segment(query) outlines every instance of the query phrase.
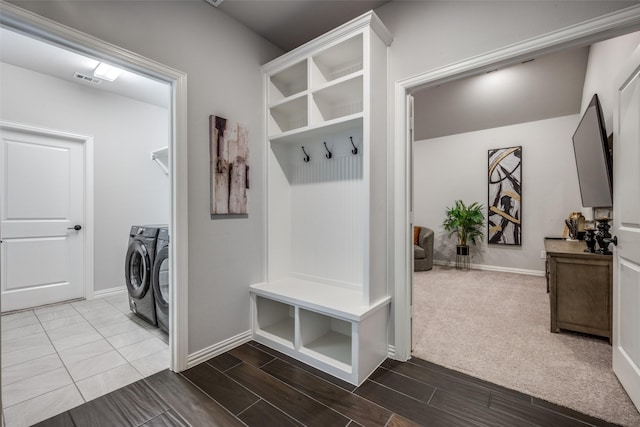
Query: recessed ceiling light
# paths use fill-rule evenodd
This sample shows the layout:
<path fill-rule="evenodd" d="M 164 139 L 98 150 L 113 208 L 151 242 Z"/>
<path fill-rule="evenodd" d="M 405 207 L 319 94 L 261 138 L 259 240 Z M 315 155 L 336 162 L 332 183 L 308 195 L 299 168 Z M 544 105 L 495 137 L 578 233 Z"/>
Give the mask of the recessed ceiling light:
<path fill-rule="evenodd" d="M 100 63 L 94 71 L 94 76 L 101 79 L 108 81 L 114 81 L 121 74 L 122 70 L 118 68 L 104 63 Z"/>

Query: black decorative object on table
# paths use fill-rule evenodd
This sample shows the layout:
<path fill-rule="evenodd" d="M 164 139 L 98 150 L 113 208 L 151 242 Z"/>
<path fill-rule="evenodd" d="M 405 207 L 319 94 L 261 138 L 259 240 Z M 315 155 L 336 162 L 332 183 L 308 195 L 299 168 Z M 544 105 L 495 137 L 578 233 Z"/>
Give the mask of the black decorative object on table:
<path fill-rule="evenodd" d="M 597 231 L 595 237 L 599 248 L 598 248 L 595 253 L 609 255 L 613 253 L 607 249 L 609 244 L 613 241 L 609 232 L 610 226 L 609 221 L 611 220 L 608 218 L 602 218 L 596 219 L 597 225 Z"/>
<path fill-rule="evenodd" d="M 596 252 L 595 247 L 597 242 L 596 239 L 595 234 L 595 230 L 591 229 L 587 229 L 585 233 L 585 240 L 587 247 L 588 248 L 583 251 L 586 252 L 590 253 L 594 253 Z"/>

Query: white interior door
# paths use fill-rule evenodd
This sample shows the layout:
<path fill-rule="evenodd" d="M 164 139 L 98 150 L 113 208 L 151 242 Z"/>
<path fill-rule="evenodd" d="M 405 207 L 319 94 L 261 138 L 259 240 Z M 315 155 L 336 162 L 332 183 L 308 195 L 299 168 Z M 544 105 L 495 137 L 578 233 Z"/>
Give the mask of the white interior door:
<path fill-rule="evenodd" d="M 85 266 L 84 235 L 83 227 L 85 216 L 85 144 L 80 140 L 62 134 L 4 124 L 0 128 L 0 191 L 1 287 L 1 308 L 3 312 L 84 297 L 84 272 Z"/>
<path fill-rule="evenodd" d="M 614 254 L 613 344 L 613 369 L 637 408 L 640 408 L 640 193 L 639 189 L 640 179 L 640 46 L 635 52 L 620 78 L 617 85 L 617 103 L 614 114 L 615 131 L 614 136 L 614 209 L 613 234 L 617 236 L 618 244 Z"/>

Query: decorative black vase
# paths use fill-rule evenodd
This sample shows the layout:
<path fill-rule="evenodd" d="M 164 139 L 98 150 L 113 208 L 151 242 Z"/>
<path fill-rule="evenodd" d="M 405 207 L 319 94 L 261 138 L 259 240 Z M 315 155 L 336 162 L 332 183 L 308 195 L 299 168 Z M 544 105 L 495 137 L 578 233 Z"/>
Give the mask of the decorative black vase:
<path fill-rule="evenodd" d="M 608 255 L 613 253 L 607 249 L 610 242 L 611 234 L 609 233 L 610 225 L 609 223 L 610 219 L 608 218 L 602 218 L 596 219 L 597 225 L 597 231 L 595 235 L 595 238 L 599 247 L 596 251 L 596 253 Z"/>
<path fill-rule="evenodd" d="M 586 230 L 584 239 L 588 248 L 583 251 L 586 252 L 590 253 L 594 253 L 596 252 L 595 247 L 597 242 L 595 236 L 595 230 L 591 229 L 587 230 Z"/>

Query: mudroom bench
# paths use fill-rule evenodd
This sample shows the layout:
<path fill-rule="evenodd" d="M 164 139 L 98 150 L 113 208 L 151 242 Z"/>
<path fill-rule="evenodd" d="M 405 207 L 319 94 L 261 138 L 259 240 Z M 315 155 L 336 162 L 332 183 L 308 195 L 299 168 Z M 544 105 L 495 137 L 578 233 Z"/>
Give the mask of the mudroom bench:
<path fill-rule="evenodd" d="M 363 305 L 362 292 L 358 289 L 294 278 L 289 278 L 271 282 L 252 285 L 250 289 L 252 305 L 253 339 L 259 342 L 351 383 L 360 384 L 379 364 L 387 355 L 386 337 L 380 335 L 377 331 L 384 329 L 389 315 L 390 297 L 386 297 L 372 305 Z"/>

